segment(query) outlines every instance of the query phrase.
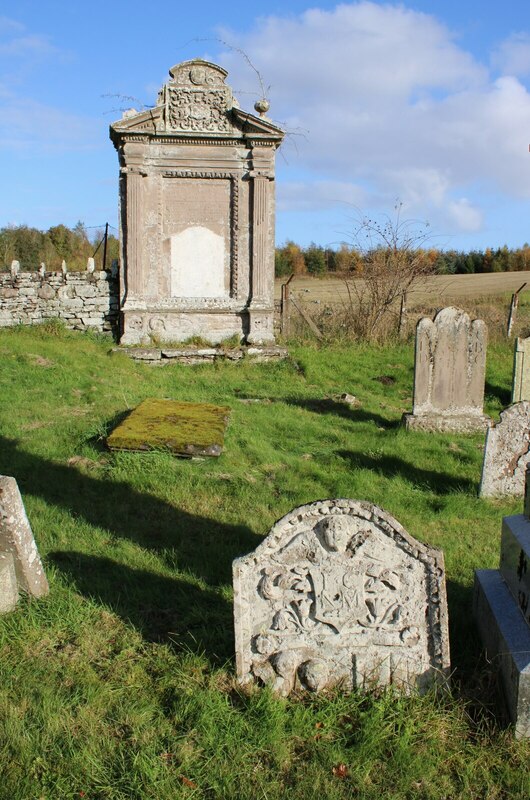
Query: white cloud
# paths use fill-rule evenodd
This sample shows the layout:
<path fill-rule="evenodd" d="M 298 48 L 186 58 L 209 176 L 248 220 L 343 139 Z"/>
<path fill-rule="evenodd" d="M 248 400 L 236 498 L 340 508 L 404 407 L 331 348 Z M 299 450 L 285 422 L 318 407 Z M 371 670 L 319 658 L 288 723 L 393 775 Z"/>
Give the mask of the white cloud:
<path fill-rule="evenodd" d="M 503 75 L 523 77 L 530 75 L 530 32 L 522 32 L 514 33 L 499 44 L 492 54 L 492 62 L 493 66 L 500 70 Z"/>
<path fill-rule="evenodd" d="M 338 201 L 345 185 L 369 187 L 366 193 L 388 198 L 387 208 L 399 196 L 412 214 L 428 218 L 436 229 L 440 223 L 461 231 L 478 231 L 483 220 L 479 193 L 501 191 L 511 198 L 530 199 L 530 94 L 513 72 L 497 79 L 457 43 L 450 30 L 433 16 L 395 5 L 363 2 L 339 5 L 332 11 L 313 9 L 297 17 L 269 17 L 259 20 L 252 32 L 239 36 L 223 31 L 220 36 L 245 51 L 262 74 L 265 84 L 270 84 L 271 116 L 284 122 L 286 129 L 308 131 L 306 138 L 298 138 L 298 155 L 291 148 L 287 161 L 306 181 L 318 180 L 320 187 L 312 200 L 329 206 L 330 196 L 322 187 L 336 187 Z M 235 51 L 225 51 L 221 61 L 229 71 L 229 82 L 236 90 L 259 92 L 259 84 Z M 300 193 L 293 188 L 283 191 L 282 204 L 296 208 L 300 203 Z M 527 38 L 519 36 L 519 72 L 523 67 Z M 243 104 L 250 105 L 247 95 L 241 94 Z"/>
<path fill-rule="evenodd" d="M 277 189 L 279 210 L 311 211 L 334 207 L 340 204 L 352 207 L 363 207 L 367 201 L 367 193 L 363 188 L 351 183 L 336 181 L 317 181 L 311 183 L 303 181 L 295 182 L 279 182 Z"/>
<path fill-rule="evenodd" d="M 23 58 L 55 55 L 61 52 L 58 48 L 51 43 L 50 37 L 40 34 L 28 32 L 25 26 L 16 20 L 5 17 L 0 17 L 0 57 L 15 58 Z"/>
<path fill-rule="evenodd" d="M 101 124 L 98 120 L 73 114 L 27 99 L 10 99 L 0 105 L 0 147 L 14 151 L 36 155 L 53 152 L 75 151 L 93 149 L 99 145 L 98 138 L 101 134 Z"/>

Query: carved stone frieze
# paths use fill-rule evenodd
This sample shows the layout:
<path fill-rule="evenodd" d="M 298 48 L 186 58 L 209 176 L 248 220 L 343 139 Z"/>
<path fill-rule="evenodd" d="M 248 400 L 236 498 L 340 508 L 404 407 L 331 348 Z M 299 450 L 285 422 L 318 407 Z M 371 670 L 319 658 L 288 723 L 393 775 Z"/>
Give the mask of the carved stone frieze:
<path fill-rule="evenodd" d="M 237 671 L 240 682 L 259 681 L 285 695 L 299 687 L 314 690 L 337 685 L 349 690 L 356 686 L 400 685 L 404 690 L 424 689 L 434 682 L 445 679 L 449 665 L 449 653 L 443 556 L 441 552 L 415 541 L 388 513 L 368 503 L 343 499 L 321 501 L 295 509 L 275 524 L 264 542 L 252 554 L 234 561 L 234 602 Z"/>
<path fill-rule="evenodd" d="M 168 104 L 167 127 L 173 130 L 211 132 L 232 132 L 232 126 L 228 116 L 227 95 L 226 91 L 216 89 L 207 91 L 168 87 Z"/>

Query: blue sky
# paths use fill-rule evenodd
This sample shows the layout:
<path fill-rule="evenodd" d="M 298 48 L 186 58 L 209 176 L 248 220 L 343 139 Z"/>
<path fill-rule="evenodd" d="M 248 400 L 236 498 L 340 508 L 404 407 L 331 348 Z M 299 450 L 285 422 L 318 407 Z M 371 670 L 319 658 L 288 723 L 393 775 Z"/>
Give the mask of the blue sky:
<path fill-rule="evenodd" d="M 228 80 L 243 107 L 250 110 L 261 89 L 255 75 L 234 47 L 244 49 L 263 77 L 271 104 L 269 116 L 289 130 L 277 168 L 277 239 L 328 245 L 350 240 L 359 215 L 391 214 L 398 198 L 406 218 L 428 221 L 434 246 L 464 249 L 520 245 L 530 240 L 530 8 L 523 0 L 507 2 L 362 2 L 344 3 L 291 1 L 217 2 L 76 2 L 19 0 L 2 4 L 0 16 L 0 226 L 23 223 L 45 229 L 60 222 L 73 226 L 80 218 L 88 226 L 117 222 L 117 157 L 108 136 L 108 126 L 128 106 L 152 105 L 171 65 L 201 55 L 228 68 Z"/>

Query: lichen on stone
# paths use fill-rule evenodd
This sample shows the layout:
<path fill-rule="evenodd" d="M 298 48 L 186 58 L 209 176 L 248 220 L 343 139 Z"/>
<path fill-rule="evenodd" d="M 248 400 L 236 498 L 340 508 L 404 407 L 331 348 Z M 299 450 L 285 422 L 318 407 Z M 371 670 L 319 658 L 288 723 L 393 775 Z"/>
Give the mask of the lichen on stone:
<path fill-rule="evenodd" d="M 192 456 L 218 456 L 222 451 L 224 443 L 224 436 L 230 412 L 230 408 L 204 403 L 194 403 L 154 398 L 148 398 L 133 410 L 114 430 L 107 438 L 107 445 L 112 450 L 125 450 L 140 451 L 165 450 L 177 455 Z"/>

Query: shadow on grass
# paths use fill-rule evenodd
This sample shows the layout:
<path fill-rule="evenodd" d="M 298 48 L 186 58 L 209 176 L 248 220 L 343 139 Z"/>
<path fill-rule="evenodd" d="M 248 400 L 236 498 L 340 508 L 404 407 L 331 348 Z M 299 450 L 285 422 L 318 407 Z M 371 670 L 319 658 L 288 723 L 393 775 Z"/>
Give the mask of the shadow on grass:
<path fill-rule="evenodd" d="M 201 590 L 190 583 L 123 566 L 105 558 L 74 553 L 53 554 L 54 561 L 74 579 L 81 592 L 100 597 L 111 605 L 119 604 L 120 614 L 134 622 L 144 632 L 154 624 L 154 635 L 161 636 L 175 626 L 172 620 L 180 615 L 183 624 L 193 630 L 189 617 L 204 620 L 204 629 L 215 624 L 220 642 L 232 635 L 231 611 L 215 589 L 232 583 L 232 559 L 254 549 L 261 539 L 245 526 L 227 525 L 206 517 L 191 514 L 151 495 L 137 491 L 128 484 L 87 475 L 70 466 L 58 464 L 20 449 L 15 441 L 0 436 L 0 473 L 15 476 L 22 492 L 42 498 L 46 503 L 65 509 L 74 517 L 79 517 L 92 526 L 108 531 L 110 537 L 128 539 L 146 549 L 155 552 L 168 569 L 188 572 L 205 582 L 212 589 Z M 156 619 L 173 605 L 171 621 Z"/>
<path fill-rule="evenodd" d="M 133 624 L 146 640 L 157 642 L 171 641 L 178 647 L 205 654 L 215 663 L 224 663 L 233 656 L 234 648 L 232 606 L 213 590 L 199 588 L 191 582 L 154 573 L 146 570 L 136 569 L 108 558 L 71 551 L 56 551 L 48 554 L 47 558 L 65 575 L 79 593 L 106 605 L 125 620 Z"/>
<path fill-rule="evenodd" d="M 511 404 L 511 391 L 509 388 L 498 386 L 486 381 L 485 386 L 485 394 L 487 398 L 489 396 L 497 400 L 502 409 Z"/>
<path fill-rule="evenodd" d="M 377 426 L 389 429 L 398 429 L 401 423 L 401 419 L 392 420 L 371 412 L 367 412 L 361 408 L 352 408 L 348 404 L 328 398 L 314 398 L 305 399 L 288 397 L 282 400 L 290 405 L 294 405 L 319 414 L 333 414 L 354 422 L 374 422 Z"/>
<path fill-rule="evenodd" d="M 448 579 L 446 583 L 448 603 L 450 652 L 451 656 L 451 670 L 453 690 L 467 703 L 466 708 L 470 717 L 482 727 L 484 723 L 495 728 L 506 728 L 510 723 L 506 708 L 498 666 L 486 656 L 473 614 L 473 586 L 460 584 Z"/>
<path fill-rule="evenodd" d="M 388 478 L 399 476 L 413 484 L 441 495 L 457 491 L 461 491 L 476 495 L 478 488 L 478 483 L 464 478 L 459 478 L 443 473 L 419 468 L 395 456 L 385 455 L 378 457 L 370 456 L 365 453 L 345 450 L 341 450 L 336 453 L 344 459 L 349 460 L 353 469 L 367 469 L 378 473 Z"/>

